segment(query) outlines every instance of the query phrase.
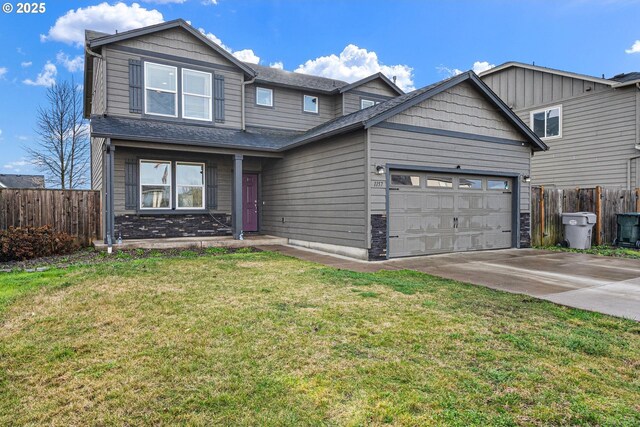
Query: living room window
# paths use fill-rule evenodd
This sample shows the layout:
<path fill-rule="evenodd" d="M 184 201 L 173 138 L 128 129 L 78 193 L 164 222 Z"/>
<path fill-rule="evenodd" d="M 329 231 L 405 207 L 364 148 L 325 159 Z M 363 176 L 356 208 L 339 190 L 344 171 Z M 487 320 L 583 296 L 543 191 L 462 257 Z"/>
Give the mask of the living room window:
<path fill-rule="evenodd" d="M 176 205 L 177 209 L 203 209 L 205 206 L 204 196 L 205 192 L 204 184 L 204 163 L 176 162 Z"/>
<path fill-rule="evenodd" d="M 543 139 L 550 138 L 560 138 L 562 135 L 562 106 L 555 106 L 541 110 L 533 111 L 532 110 L 530 120 L 532 129 L 537 136 Z"/>
<path fill-rule="evenodd" d="M 153 115 L 172 117 L 177 117 L 177 67 L 145 62 L 144 67 L 145 77 L 144 75 L 145 87 L 145 113 Z"/>
<path fill-rule="evenodd" d="M 167 161 L 140 160 L 140 209 L 171 209 L 171 162 Z"/>
<path fill-rule="evenodd" d="M 273 91 L 274 90 L 260 87 L 256 87 L 256 104 L 262 106 L 273 107 Z"/>
<path fill-rule="evenodd" d="M 183 118 L 208 121 L 212 121 L 212 101 L 211 97 L 212 79 L 211 73 L 204 72 L 187 69 L 182 69 L 182 90 Z"/>

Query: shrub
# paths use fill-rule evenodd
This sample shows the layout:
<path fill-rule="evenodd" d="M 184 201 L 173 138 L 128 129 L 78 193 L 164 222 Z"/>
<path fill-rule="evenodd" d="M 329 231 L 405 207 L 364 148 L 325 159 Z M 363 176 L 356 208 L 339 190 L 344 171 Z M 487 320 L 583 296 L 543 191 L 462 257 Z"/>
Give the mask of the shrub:
<path fill-rule="evenodd" d="M 11 227 L 7 230 L 0 230 L 0 262 L 25 260 L 39 257 L 70 253 L 79 249 L 79 245 L 76 241 L 74 237 L 68 234 L 54 231 L 50 226 L 44 226 L 42 227 Z"/>

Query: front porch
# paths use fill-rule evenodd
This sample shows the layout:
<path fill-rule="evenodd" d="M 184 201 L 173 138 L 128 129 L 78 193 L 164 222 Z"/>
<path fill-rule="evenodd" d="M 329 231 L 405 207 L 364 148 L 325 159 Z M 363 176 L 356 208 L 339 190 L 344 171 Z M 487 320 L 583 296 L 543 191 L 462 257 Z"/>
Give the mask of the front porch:
<path fill-rule="evenodd" d="M 252 247 L 270 245 L 287 245 L 289 239 L 266 235 L 246 235 L 243 240 L 236 239 L 232 236 L 194 237 L 160 238 L 152 238 L 124 240 L 121 244 L 114 244 L 112 248 L 116 249 L 186 249 L 216 247 L 231 248 L 235 248 Z M 94 243 L 95 248 L 99 250 L 107 250 L 108 245 L 101 240 L 96 240 Z"/>

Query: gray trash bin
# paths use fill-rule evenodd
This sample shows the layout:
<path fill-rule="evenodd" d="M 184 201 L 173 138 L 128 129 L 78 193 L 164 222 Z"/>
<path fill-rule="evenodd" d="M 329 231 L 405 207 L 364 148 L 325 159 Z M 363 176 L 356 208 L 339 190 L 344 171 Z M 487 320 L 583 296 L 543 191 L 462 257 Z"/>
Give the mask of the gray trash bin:
<path fill-rule="evenodd" d="M 596 222 L 596 214 L 589 212 L 578 212 L 574 213 L 562 213 L 562 222 L 564 226 L 564 238 L 565 242 L 570 248 L 581 249 L 588 249 L 591 247 L 592 229 Z"/>

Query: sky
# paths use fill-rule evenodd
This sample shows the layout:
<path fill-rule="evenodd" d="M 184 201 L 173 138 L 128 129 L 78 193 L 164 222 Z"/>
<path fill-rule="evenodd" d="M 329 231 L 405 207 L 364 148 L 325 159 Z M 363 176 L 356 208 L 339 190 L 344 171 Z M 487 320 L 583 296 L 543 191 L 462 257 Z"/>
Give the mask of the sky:
<path fill-rule="evenodd" d="M 83 74 L 83 41 L 85 28 L 111 33 L 181 18 L 244 61 L 339 79 L 351 82 L 380 71 L 390 77 L 396 76 L 398 84 L 407 92 L 466 70 L 481 71 L 508 61 L 518 61 L 596 76 L 610 77 L 623 72 L 640 71 L 640 0 L 518 0 L 437 1 L 433 0 L 160 0 L 119 1 L 47 0 L 41 13 L 17 14 L 17 2 L 10 0 L 12 10 L 8 14 L 6 0 L 1 0 L 0 29 L 0 173 L 38 173 L 26 158 L 24 148 L 37 142 L 35 119 L 38 106 L 46 106 L 46 89 L 57 81 L 74 79 L 81 85 Z"/>

